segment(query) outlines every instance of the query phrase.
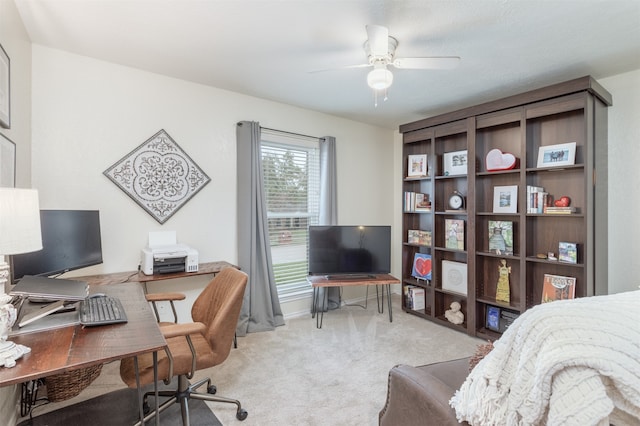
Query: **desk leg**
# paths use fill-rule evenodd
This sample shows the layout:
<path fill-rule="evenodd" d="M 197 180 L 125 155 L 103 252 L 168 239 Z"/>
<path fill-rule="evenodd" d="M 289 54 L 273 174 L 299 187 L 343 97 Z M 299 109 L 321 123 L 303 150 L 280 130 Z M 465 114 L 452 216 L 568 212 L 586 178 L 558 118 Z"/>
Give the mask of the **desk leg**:
<path fill-rule="evenodd" d="M 134 358 L 134 367 L 135 371 L 136 385 L 138 397 L 138 404 L 140 420 L 140 425 L 144 425 L 145 421 L 144 419 L 143 400 L 143 396 L 140 381 L 138 358 L 136 355 Z"/>
<path fill-rule="evenodd" d="M 385 285 L 387 292 L 388 305 L 389 315 L 389 319 L 391 323 L 392 321 L 392 304 L 390 288 L 390 284 L 386 284 L 388 285 Z M 383 289 L 383 293 L 384 295 L 384 291 Z"/>
<path fill-rule="evenodd" d="M 159 407 L 158 384 L 158 368 L 157 351 L 154 351 L 153 354 L 154 376 L 154 388 L 155 410 L 156 413 L 155 418 L 155 422 L 156 426 L 160 425 L 159 417 L 160 417 Z"/>

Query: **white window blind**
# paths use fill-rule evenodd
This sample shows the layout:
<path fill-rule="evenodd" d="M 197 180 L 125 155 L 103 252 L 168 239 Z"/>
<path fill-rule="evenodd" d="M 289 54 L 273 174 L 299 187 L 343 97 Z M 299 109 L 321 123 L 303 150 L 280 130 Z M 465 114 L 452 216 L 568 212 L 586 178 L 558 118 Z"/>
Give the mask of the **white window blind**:
<path fill-rule="evenodd" d="M 266 200 L 269 235 L 275 280 L 280 296 L 310 288 L 306 279 L 308 272 L 308 226 L 318 224 L 319 206 L 319 143 L 318 139 L 284 133 L 263 130 L 261 146 L 264 185 Z"/>

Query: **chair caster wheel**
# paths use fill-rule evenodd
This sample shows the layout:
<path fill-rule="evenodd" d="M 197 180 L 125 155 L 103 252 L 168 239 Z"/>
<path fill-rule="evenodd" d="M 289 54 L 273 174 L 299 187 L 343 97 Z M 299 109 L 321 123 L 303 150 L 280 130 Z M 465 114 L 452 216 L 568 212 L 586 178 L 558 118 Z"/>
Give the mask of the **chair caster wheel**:
<path fill-rule="evenodd" d="M 216 394 L 217 390 L 217 387 L 214 385 L 212 385 L 207 387 L 207 393 L 212 394 Z"/>
<path fill-rule="evenodd" d="M 236 418 L 241 421 L 245 420 L 247 418 L 248 414 L 248 413 L 244 408 L 243 410 L 242 408 L 237 411 Z"/>

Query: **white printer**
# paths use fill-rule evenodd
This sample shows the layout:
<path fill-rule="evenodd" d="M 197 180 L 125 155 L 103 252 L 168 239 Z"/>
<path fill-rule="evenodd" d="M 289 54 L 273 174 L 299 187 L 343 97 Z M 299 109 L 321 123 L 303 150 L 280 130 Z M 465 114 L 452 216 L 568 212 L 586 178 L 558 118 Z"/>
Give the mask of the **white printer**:
<path fill-rule="evenodd" d="M 178 272 L 197 272 L 199 263 L 197 250 L 186 245 L 177 243 L 174 231 L 149 232 L 149 244 L 147 248 L 142 249 L 140 263 L 141 271 L 147 275 L 160 274 Z"/>

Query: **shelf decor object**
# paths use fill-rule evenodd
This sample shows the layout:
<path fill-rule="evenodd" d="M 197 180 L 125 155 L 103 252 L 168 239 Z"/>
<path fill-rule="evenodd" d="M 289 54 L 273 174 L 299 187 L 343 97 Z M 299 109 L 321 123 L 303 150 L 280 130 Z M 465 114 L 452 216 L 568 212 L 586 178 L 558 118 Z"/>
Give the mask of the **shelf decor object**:
<path fill-rule="evenodd" d="M 509 186 L 498 186 L 494 187 L 493 210 L 494 213 L 517 213 L 517 200 L 518 202 L 517 193 L 518 188 L 517 185 L 511 185 Z"/>
<path fill-rule="evenodd" d="M 406 169 L 409 155 L 426 155 L 431 161 L 431 178 L 401 178 L 402 192 L 429 194 L 432 210 L 418 214 L 406 210 L 402 212 L 401 257 L 402 287 L 414 286 L 424 288 L 425 309 L 416 311 L 403 306 L 406 312 L 443 326 L 487 340 L 496 340 L 518 316 L 543 301 L 566 297 L 565 293 L 545 292 L 545 277 L 560 277 L 573 285 L 566 289 L 577 298 L 608 293 L 608 240 L 607 236 L 608 198 L 607 141 L 608 107 L 612 105 L 612 95 L 589 75 L 500 99 L 488 100 L 476 105 L 401 125 L 402 142 L 401 171 Z M 429 283 L 416 279 L 412 272 L 416 253 L 428 254 L 431 258 L 432 278 Z M 428 245 L 407 243 L 408 230 L 429 230 L 431 238 Z M 446 312 L 455 301 L 466 319 L 455 325 L 446 319 Z M 460 238 L 451 238 L 454 220 L 464 222 L 464 250 L 457 245 Z M 553 199 L 564 206 L 556 206 Z"/>
<path fill-rule="evenodd" d="M 10 84 L 10 59 L 4 48 L 0 44 L 0 127 L 9 129 L 11 126 L 11 113 Z"/>
<path fill-rule="evenodd" d="M 460 150 L 462 151 L 448 152 L 444 153 L 443 160 L 444 171 L 444 175 L 446 176 L 467 175 L 467 150 Z"/>
<path fill-rule="evenodd" d="M 171 217 L 197 193 L 210 182 L 210 178 L 201 169 L 179 146 L 164 130 L 161 130 L 110 167 L 103 174 L 108 178 L 137 203 L 158 222 L 162 224 Z"/>
<path fill-rule="evenodd" d="M 541 303 L 546 303 L 557 300 L 561 300 L 574 299 L 575 297 L 576 277 L 562 276 L 550 274 L 544 274 L 544 277 Z"/>
<path fill-rule="evenodd" d="M 517 161 L 516 157 L 510 153 L 504 153 L 499 149 L 496 148 L 489 151 L 486 156 L 485 161 L 485 165 L 486 169 L 490 172 L 504 170 L 509 170 L 515 168 Z"/>
<path fill-rule="evenodd" d="M 464 250 L 464 237 L 465 233 L 464 228 L 464 220 L 456 219 L 445 219 L 446 236 L 446 240 L 445 247 L 449 249 L 458 250 Z"/>
<path fill-rule="evenodd" d="M 421 253 L 416 253 L 414 259 L 412 274 L 415 278 L 420 279 L 427 280 L 431 280 L 432 274 L 432 263 L 431 256 L 427 254 Z"/>
<path fill-rule="evenodd" d="M 442 263 L 442 289 L 455 293 L 466 295 L 467 293 L 467 264 L 458 262 L 443 260 Z"/>
<path fill-rule="evenodd" d="M 544 167 L 555 167 L 571 165 L 575 164 L 576 142 L 562 144 L 542 146 L 539 149 L 537 167 L 541 168 Z"/>
<path fill-rule="evenodd" d="M 426 154 L 420 154 L 416 155 L 408 155 L 408 162 L 407 177 L 425 177 L 428 175 L 427 156 Z"/>
<path fill-rule="evenodd" d="M 489 220 L 488 225 L 488 233 L 489 237 L 488 241 L 489 252 L 499 255 L 513 255 L 513 221 L 501 221 Z"/>

